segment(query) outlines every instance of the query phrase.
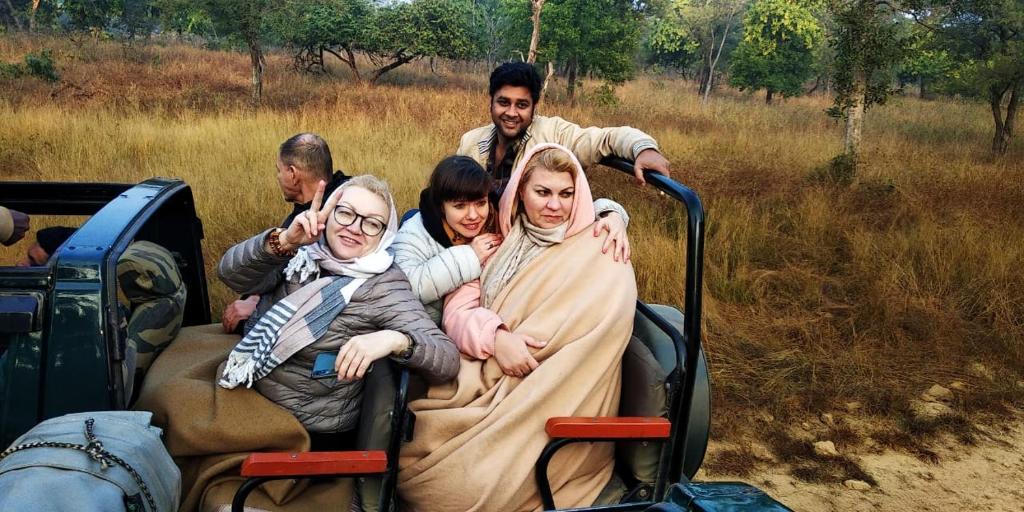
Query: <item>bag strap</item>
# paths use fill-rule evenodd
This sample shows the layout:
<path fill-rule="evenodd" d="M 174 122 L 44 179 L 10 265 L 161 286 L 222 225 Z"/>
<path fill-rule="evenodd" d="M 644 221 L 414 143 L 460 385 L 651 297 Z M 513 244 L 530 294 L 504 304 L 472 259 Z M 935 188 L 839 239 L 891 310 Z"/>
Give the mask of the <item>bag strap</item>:
<path fill-rule="evenodd" d="M 34 448 L 65 448 L 84 452 L 92 459 L 101 465 L 101 470 L 105 470 L 113 464 L 119 465 L 131 475 L 148 502 L 151 511 L 158 512 L 155 500 L 143 479 L 131 465 L 116 455 L 104 449 L 102 443 L 94 434 L 94 418 L 88 418 L 85 422 L 85 431 L 86 445 L 58 442 L 47 442 L 41 441 L 13 446 L 0 453 L 0 461 L 16 452 Z"/>

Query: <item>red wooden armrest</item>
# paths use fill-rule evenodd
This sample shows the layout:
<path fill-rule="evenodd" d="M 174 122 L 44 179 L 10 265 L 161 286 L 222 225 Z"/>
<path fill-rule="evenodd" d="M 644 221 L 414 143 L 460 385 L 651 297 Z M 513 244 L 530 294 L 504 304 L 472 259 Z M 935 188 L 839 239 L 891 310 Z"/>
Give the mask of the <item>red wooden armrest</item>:
<path fill-rule="evenodd" d="M 313 452 L 291 453 L 286 452 L 266 453 L 252 453 L 242 464 L 241 475 L 247 477 L 298 476 L 310 476 L 383 473 L 387 467 L 386 451 L 338 451 L 336 452 Z"/>
<path fill-rule="evenodd" d="M 554 417 L 546 421 L 546 431 L 551 438 L 620 439 L 664 439 L 670 436 L 671 424 L 667 419 L 660 417 Z"/>

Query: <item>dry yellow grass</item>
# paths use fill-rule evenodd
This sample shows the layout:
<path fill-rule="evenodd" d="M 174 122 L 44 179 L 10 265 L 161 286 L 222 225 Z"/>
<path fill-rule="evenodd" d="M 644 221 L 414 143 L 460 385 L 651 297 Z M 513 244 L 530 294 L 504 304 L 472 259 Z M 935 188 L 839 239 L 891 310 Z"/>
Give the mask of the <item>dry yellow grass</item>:
<path fill-rule="evenodd" d="M 674 176 L 700 192 L 709 215 L 706 263 L 706 340 L 716 386 L 716 427 L 720 434 L 757 428 L 747 417 L 765 408 L 781 420 L 861 401 L 868 413 L 900 417 L 909 399 L 931 384 L 962 380 L 971 385 L 959 412 L 979 418 L 1020 400 L 1015 384 L 1024 369 L 1024 146 L 1019 142 L 999 161 L 988 156 L 989 115 L 983 106 L 966 101 L 899 99 L 868 112 L 862 173 L 852 187 L 837 188 L 808 179 L 840 149 L 841 126 L 823 115 L 829 99 L 809 96 L 766 107 L 759 98 L 723 90 L 708 107 L 701 107 L 690 83 L 645 77 L 619 88 L 620 105 L 606 107 L 543 102 L 539 111 L 587 124 L 636 126 L 654 135 L 675 167 Z M 288 210 L 276 187 L 273 164 L 278 143 L 300 130 L 321 133 L 332 145 L 336 166 L 349 172 L 381 174 L 393 185 L 399 204 L 409 208 L 434 163 L 453 150 L 461 132 L 487 122 L 484 66 L 450 65 L 442 78 L 420 65 L 397 71 L 388 83 L 370 89 L 343 78 L 313 78 L 289 72 L 287 56 L 270 55 L 265 108 L 253 112 L 246 105 L 247 58 L 241 55 L 177 46 L 124 49 L 112 43 L 73 45 L 55 40 L 1 39 L 0 59 L 12 61 L 44 45 L 55 48 L 62 81 L 53 87 L 31 79 L 0 81 L 0 177 L 5 180 L 137 181 L 152 176 L 178 176 L 191 183 L 206 230 L 205 254 L 209 268 L 232 243 L 280 220 Z M 681 303 L 681 217 L 665 198 L 629 185 L 625 177 L 594 171 L 596 192 L 623 201 L 635 219 L 630 229 L 642 297 L 651 302 Z M 233 295 L 210 275 L 212 298 L 218 311 Z M 996 373 L 995 383 L 966 373 L 965 367 L 979 361 Z"/>

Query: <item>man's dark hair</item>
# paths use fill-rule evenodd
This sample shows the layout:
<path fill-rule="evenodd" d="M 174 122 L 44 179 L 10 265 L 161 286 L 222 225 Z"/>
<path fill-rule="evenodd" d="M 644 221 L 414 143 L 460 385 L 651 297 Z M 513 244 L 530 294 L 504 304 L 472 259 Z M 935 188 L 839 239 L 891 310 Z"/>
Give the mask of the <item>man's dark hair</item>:
<path fill-rule="evenodd" d="M 36 241 L 46 254 L 52 257 L 56 250 L 77 230 L 75 228 L 60 226 L 43 228 L 36 233 Z"/>
<path fill-rule="evenodd" d="M 316 178 L 330 181 L 333 171 L 333 162 L 328 144 L 320 136 L 310 133 L 301 133 L 291 137 L 280 146 L 279 157 L 284 165 L 292 165 L 311 173 Z"/>
<path fill-rule="evenodd" d="M 543 81 L 536 69 L 532 64 L 521 62 L 511 62 L 502 64 L 492 71 L 490 77 L 489 90 L 489 94 L 492 98 L 498 90 L 505 86 L 526 87 L 530 92 L 532 99 L 535 105 L 539 100 L 541 91 L 543 85 Z"/>

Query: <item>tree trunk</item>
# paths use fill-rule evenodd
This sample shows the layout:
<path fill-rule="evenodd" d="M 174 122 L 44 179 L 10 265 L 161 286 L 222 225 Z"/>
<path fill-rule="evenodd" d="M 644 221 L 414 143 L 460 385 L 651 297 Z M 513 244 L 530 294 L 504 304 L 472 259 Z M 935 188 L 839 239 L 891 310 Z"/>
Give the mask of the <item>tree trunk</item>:
<path fill-rule="evenodd" d="M 925 78 L 923 76 L 919 78 L 919 99 L 926 99 L 927 95 L 926 82 Z"/>
<path fill-rule="evenodd" d="M 575 88 L 577 76 L 577 62 L 574 56 L 570 61 L 567 74 L 567 93 L 571 106 L 575 106 Z"/>
<path fill-rule="evenodd" d="M 706 53 L 706 61 L 704 65 L 707 73 L 703 80 L 703 90 L 700 92 L 702 104 L 706 104 L 708 101 L 711 89 L 713 85 L 714 67 L 714 57 L 715 36 L 713 31 L 708 53 Z"/>
<path fill-rule="evenodd" d="M 992 146 L 992 152 L 1000 156 L 1007 152 L 1014 128 L 1015 120 L 1019 105 L 1022 85 L 1022 80 L 1018 79 L 1005 88 L 994 86 L 990 87 L 990 103 L 995 125 L 995 131 Z M 1011 94 L 1005 117 L 1002 112 L 1002 101 L 1007 91 Z"/>
<path fill-rule="evenodd" d="M 864 108 L 866 85 L 866 79 L 863 73 L 859 73 L 856 78 L 851 96 L 851 104 L 847 110 L 844 143 L 844 153 L 849 156 L 856 159 L 860 146 L 864 115 Z"/>
<path fill-rule="evenodd" d="M 252 71 L 251 82 L 252 86 L 251 95 L 251 101 L 252 105 L 257 107 L 261 104 L 262 88 L 262 79 L 264 68 L 264 60 L 262 51 L 259 40 L 250 38 L 248 42 L 250 53 Z"/>
<path fill-rule="evenodd" d="M 772 105 L 773 95 L 774 91 L 770 88 L 766 88 L 766 97 L 765 101 L 767 105 Z"/>
<path fill-rule="evenodd" d="M 546 97 L 546 91 L 554 73 L 554 66 L 553 62 L 549 61 L 547 63 L 547 72 L 543 84 L 541 93 L 541 97 L 544 98 Z"/>
<path fill-rule="evenodd" d="M 361 82 L 362 78 L 359 74 L 359 68 L 355 64 L 355 53 L 352 53 L 352 49 L 346 46 L 345 49 L 345 54 L 348 55 L 348 60 L 342 59 L 348 65 L 348 69 L 352 70 L 352 74 L 355 78 L 355 82 Z"/>
<path fill-rule="evenodd" d="M 540 36 L 541 27 L 540 22 L 541 11 L 546 0 L 531 0 L 532 12 L 531 18 L 532 22 L 532 32 L 529 49 L 527 56 L 526 62 L 531 64 L 536 62 Z"/>
<path fill-rule="evenodd" d="M 375 85 L 380 77 L 392 70 L 413 60 L 418 56 L 412 55 L 396 54 L 393 61 L 390 63 L 377 69 L 369 81 L 371 85 Z"/>
<path fill-rule="evenodd" d="M 814 84 L 810 89 L 805 92 L 805 95 L 810 95 L 817 91 L 821 85 L 821 75 L 818 75 L 815 80 Z"/>
<path fill-rule="evenodd" d="M 707 105 L 710 93 L 713 86 L 713 79 L 714 73 L 721 56 L 730 31 L 733 18 L 735 11 L 732 11 L 727 19 L 718 47 L 717 51 L 714 50 L 715 42 L 714 30 L 712 34 L 710 49 L 708 56 L 711 57 L 711 53 L 714 53 L 714 57 L 709 63 L 708 77 L 705 86 L 702 102 Z"/>
<path fill-rule="evenodd" d="M 708 65 L 706 59 L 702 59 L 702 64 L 699 73 L 699 83 L 697 93 L 699 98 L 701 97 L 706 86 L 709 80 L 710 75 Z"/>
<path fill-rule="evenodd" d="M 17 12 L 14 8 L 10 0 L 6 0 L 6 4 L 10 15 L 16 26 L 19 31 L 23 30 L 23 27 L 18 17 Z"/>
<path fill-rule="evenodd" d="M 29 20 L 29 32 L 34 34 L 35 26 L 35 17 L 41 2 L 41 0 L 33 0 L 32 3 Z"/>
<path fill-rule="evenodd" d="M 343 58 L 335 52 L 335 56 L 347 64 L 352 72 L 356 82 L 362 82 L 362 78 L 359 72 L 355 56 L 353 51 L 348 47 L 344 47 L 345 55 L 346 53 L 347 58 Z"/>

